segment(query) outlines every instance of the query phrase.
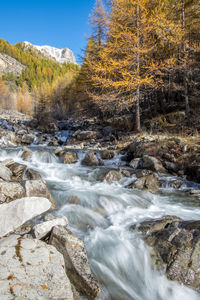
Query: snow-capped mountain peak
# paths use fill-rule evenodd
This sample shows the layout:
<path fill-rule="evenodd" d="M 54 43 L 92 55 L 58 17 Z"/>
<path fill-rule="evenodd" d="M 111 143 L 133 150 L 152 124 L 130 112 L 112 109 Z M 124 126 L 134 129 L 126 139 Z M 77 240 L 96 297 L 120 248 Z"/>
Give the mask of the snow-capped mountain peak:
<path fill-rule="evenodd" d="M 24 44 L 28 47 L 32 47 L 43 53 L 45 55 L 50 58 L 54 58 L 57 62 L 62 63 L 72 63 L 76 64 L 76 60 L 72 50 L 71 50 L 67 48 L 61 48 L 61 49 L 54 47 L 46 45 L 42 46 L 36 45 L 34 45 L 29 42 L 25 41 Z"/>

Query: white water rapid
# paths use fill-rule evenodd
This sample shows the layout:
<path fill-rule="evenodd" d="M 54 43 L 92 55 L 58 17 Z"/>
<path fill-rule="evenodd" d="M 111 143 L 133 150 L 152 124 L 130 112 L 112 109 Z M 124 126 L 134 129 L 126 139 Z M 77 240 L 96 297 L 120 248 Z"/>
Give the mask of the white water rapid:
<path fill-rule="evenodd" d="M 51 150 L 42 150 L 34 147 L 31 161 L 25 162 L 20 157 L 22 150 L 18 149 L 0 150 L 0 160 L 11 158 L 38 171 L 47 182 L 57 204 L 58 210 L 55 214 L 68 217 L 71 231 L 84 240 L 92 270 L 102 286 L 102 292 L 98 300 L 200 300 L 200 295 L 191 289 L 177 283 L 168 280 L 164 274 L 164 270 L 160 271 L 154 269 L 150 254 L 150 249 L 142 239 L 140 233 L 129 230 L 130 226 L 144 220 L 158 218 L 167 215 L 174 215 L 187 220 L 200 219 L 200 206 L 182 191 L 174 191 L 166 186 L 162 193 L 155 195 L 149 193 L 125 188 L 131 179 L 124 178 L 118 183 L 110 183 L 99 181 L 99 175 L 104 167 L 92 168 L 81 166 L 80 160 L 83 156 L 83 152 L 79 152 L 79 162 L 73 165 L 66 165 L 61 163 Z M 80 204 L 68 204 L 70 196 L 78 197 Z M 106 167 L 115 167 L 119 158 L 106 162 Z"/>

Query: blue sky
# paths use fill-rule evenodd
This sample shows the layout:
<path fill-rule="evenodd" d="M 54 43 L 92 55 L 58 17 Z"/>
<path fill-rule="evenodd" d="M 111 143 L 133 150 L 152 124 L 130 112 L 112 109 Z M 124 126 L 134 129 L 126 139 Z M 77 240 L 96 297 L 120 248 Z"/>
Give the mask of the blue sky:
<path fill-rule="evenodd" d="M 91 32 L 88 23 L 88 17 L 94 5 L 95 0 L 33 0 L 7 0 L 5 1 L 1 0 L 0 17 L 0 37 L 8 41 L 9 43 L 14 44 L 21 41 L 28 41 L 34 44 L 41 45 L 49 45 L 61 48 L 67 47 L 73 50 L 78 62 L 80 62 L 79 56 L 83 53 L 81 51 L 86 46 L 86 37 Z"/>

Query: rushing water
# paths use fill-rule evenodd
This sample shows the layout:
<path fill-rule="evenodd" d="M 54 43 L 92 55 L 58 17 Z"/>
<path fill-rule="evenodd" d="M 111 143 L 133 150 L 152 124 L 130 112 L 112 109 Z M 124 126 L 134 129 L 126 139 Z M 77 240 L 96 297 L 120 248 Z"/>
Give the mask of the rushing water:
<path fill-rule="evenodd" d="M 25 163 L 30 167 L 38 171 L 47 182 L 57 204 L 57 215 L 64 215 L 68 218 L 71 230 L 78 236 L 84 240 L 92 270 L 102 285 L 102 291 L 99 300 L 195 300 L 200 299 L 200 295 L 190 289 L 169 280 L 165 277 L 164 272 L 155 270 L 153 266 L 150 254 L 150 249 L 145 243 L 138 232 L 130 232 L 129 227 L 144 220 L 158 218 L 167 215 L 175 215 L 187 220 L 200 218 L 200 205 L 182 191 L 176 192 L 169 188 L 167 184 L 161 193 L 156 195 L 149 193 L 125 188 L 131 179 L 124 178 L 118 183 L 112 183 L 102 182 L 99 178 L 104 167 L 92 168 L 80 166 L 84 153 L 79 151 L 79 162 L 73 165 L 61 164 L 59 160 L 51 150 L 44 150 L 33 148 L 34 153 L 30 162 L 23 162 L 20 157 L 22 150 L 18 149 L 0 150 L 0 161 L 10 157 L 19 162 Z M 106 168 L 116 167 L 120 159 L 119 157 L 106 162 Z M 69 200 L 72 196 L 80 199 L 80 204 L 70 204 Z M 193 185 L 189 182 L 184 188 Z M 195 188 L 200 188 L 196 184 Z"/>

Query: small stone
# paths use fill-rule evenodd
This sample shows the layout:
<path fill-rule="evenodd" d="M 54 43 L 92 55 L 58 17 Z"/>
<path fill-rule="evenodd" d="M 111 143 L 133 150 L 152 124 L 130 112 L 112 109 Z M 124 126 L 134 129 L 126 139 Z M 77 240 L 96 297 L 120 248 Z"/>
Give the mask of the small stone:
<path fill-rule="evenodd" d="M 115 152 L 113 151 L 108 150 L 104 150 L 100 152 L 101 158 L 106 160 L 110 160 L 111 159 L 115 156 Z"/>
<path fill-rule="evenodd" d="M 27 169 L 25 173 L 25 178 L 28 180 L 41 180 L 42 178 L 39 172 L 35 170 L 31 169 Z"/>
<path fill-rule="evenodd" d="M 115 170 L 112 170 L 108 171 L 104 177 L 104 180 L 110 182 L 116 181 L 120 181 L 122 177 L 120 172 Z"/>
<path fill-rule="evenodd" d="M 132 160 L 129 165 L 135 170 L 135 169 L 139 169 L 142 165 L 142 161 L 141 158 L 136 158 Z"/>
<path fill-rule="evenodd" d="M 44 238 L 48 235 L 49 235 L 53 227 L 58 225 L 62 226 L 66 226 L 68 225 L 68 221 L 66 217 L 65 216 L 61 218 L 55 218 L 52 220 L 46 221 L 42 223 L 38 224 L 33 227 L 33 233 L 35 238 L 40 239 Z"/>
<path fill-rule="evenodd" d="M 69 151 L 65 153 L 63 161 L 64 164 L 72 164 L 77 162 L 78 160 L 78 156 L 76 152 L 69 152 Z"/>
<path fill-rule="evenodd" d="M 68 203 L 71 204 L 80 205 L 81 204 L 80 199 L 76 196 L 70 196 L 68 199 Z"/>
<path fill-rule="evenodd" d="M 96 155 L 93 151 L 89 151 L 85 156 L 83 160 L 82 161 L 82 165 L 89 166 L 99 166 L 104 164 Z"/>
<path fill-rule="evenodd" d="M 131 175 L 131 173 L 127 170 L 123 169 L 122 171 L 121 169 L 121 174 L 126 177 L 130 177 Z"/>
<path fill-rule="evenodd" d="M 23 151 L 21 155 L 21 158 L 25 161 L 29 161 L 31 159 L 32 155 L 31 149 L 30 151 L 29 149 L 25 147 L 24 146 Z"/>

